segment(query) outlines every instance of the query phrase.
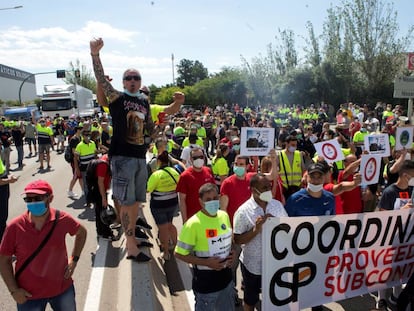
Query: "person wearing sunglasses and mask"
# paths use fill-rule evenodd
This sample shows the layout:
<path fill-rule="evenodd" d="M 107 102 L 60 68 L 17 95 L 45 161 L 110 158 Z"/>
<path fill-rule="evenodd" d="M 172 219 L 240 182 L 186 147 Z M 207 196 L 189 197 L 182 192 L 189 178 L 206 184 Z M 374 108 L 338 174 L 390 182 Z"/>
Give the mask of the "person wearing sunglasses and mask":
<path fill-rule="evenodd" d="M 105 75 L 99 54 L 104 44 L 103 39 L 99 38 L 90 41 L 90 48 L 95 76 L 109 102 L 109 110 L 112 117 L 113 127 L 113 134 L 109 151 L 111 159 L 111 164 L 113 191 L 113 196 L 120 204 L 121 220 L 126 237 L 127 259 L 137 262 L 146 262 L 152 259 L 139 250 L 135 238 L 135 226 L 142 203 L 146 201 L 146 183 L 141 181 L 147 180 L 146 152 L 149 145 L 157 133 L 150 111 L 150 107 L 147 96 L 140 92 L 141 84 L 141 75 L 137 69 L 129 68 L 123 74 L 123 91 L 121 92 L 115 89 Z"/>
<path fill-rule="evenodd" d="M 49 183 L 43 180 L 37 180 L 29 183 L 24 190 L 24 200 L 28 211 L 9 222 L 0 246 L 0 273 L 11 295 L 17 304 L 17 310 L 44 310 L 48 302 L 53 310 L 76 310 L 75 292 L 72 277 L 86 240 L 87 231 L 77 220 L 63 210 L 58 211 L 50 206 L 53 200 L 53 190 Z M 29 256 L 31 256 L 55 225 L 49 239 L 37 255 L 28 263 L 27 267 L 21 270 L 23 264 Z M 75 239 L 70 257 L 68 255 L 65 240 L 68 233 Z M 16 259 L 14 271 L 13 267 L 13 255 Z M 15 273 L 21 271 L 17 277 Z"/>
<path fill-rule="evenodd" d="M 199 311 L 211 310 L 222 311 L 230 311 L 235 310 L 233 299 L 234 294 L 231 268 L 233 259 L 232 244 L 232 229 L 228 214 L 226 212 L 219 210 L 219 197 L 217 187 L 214 183 L 206 183 L 199 188 L 197 201 L 202 208 L 191 217 L 184 224 L 180 233 L 175 251 L 175 257 L 193 266 L 193 276 L 192 287 L 195 298 L 195 306 L 194 310 Z"/>
<path fill-rule="evenodd" d="M 242 246 L 242 251 L 240 255 L 241 269 L 244 286 L 244 310 L 254 310 L 255 306 L 259 300 L 261 289 L 262 261 L 262 227 L 268 217 L 286 217 L 287 214 L 281 202 L 273 199 L 271 183 L 266 175 L 260 173 L 253 176 L 250 181 L 250 185 L 251 197 L 238 208 L 234 216 L 234 241 Z"/>

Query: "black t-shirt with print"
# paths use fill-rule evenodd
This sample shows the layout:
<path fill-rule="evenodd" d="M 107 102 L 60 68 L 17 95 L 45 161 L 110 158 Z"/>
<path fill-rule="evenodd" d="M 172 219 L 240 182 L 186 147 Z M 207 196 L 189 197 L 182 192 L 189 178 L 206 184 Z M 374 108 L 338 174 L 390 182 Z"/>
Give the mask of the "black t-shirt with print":
<path fill-rule="evenodd" d="M 109 153 L 111 156 L 116 155 L 145 159 L 147 148 L 144 135 L 150 118 L 150 108 L 147 98 L 140 93 L 136 98 L 123 93 L 122 95 L 109 105 L 110 113 L 112 117 L 113 129 L 113 134 Z"/>

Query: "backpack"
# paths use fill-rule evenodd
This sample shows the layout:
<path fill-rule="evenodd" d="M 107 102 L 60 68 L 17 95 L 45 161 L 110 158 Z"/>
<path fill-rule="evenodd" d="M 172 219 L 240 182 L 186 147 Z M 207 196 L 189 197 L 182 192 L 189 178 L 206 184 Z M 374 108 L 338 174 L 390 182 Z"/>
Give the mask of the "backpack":
<path fill-rule="evenodd" d="M 71 149 L 70 145 L 69 145 L 65 147 L 64 152 L 64 159 L 69 163 L 73 162 L 73 157 L 74 159 L 73 153 Z"/>
<path fill-rule="evenodd" d="M 99 192 L 98 183 L 98 178 L 96 172 L 97 165 L 101 163 L 105 163 L 108 167 L 109 169 L 109 163 L 100 159 L 92 159 L 88 164 L 86 170 L 86 184 L 88 191 L 88 197 L 90 198 L 87 198 L 88 202 L 93 202 L 89 200 L 93 194 L 97 189 Z"/>

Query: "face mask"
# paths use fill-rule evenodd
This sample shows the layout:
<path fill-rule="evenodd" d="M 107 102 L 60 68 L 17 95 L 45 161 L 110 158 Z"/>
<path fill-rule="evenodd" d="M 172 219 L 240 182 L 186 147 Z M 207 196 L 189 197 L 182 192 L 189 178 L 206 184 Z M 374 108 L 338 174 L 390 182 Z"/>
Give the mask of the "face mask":
<path fill-rule="evenodd" d="M 311 142 L 312 143 L 316 143 L 317 139 L 318 140 L 317 136 L 313 135 L 312 134 L 309 138 L 309 139 Z"/>
<path fill-rule="evenodd" d="M 269 189 L 268 191 L 267 191 L 260 193 L 259 198 L 261 200 L 265 202 L 270 202 L 272 199 L 273 198 L 272 193 Z"/>
<path fill-rule="evenodd" d="M 298 140 L 301 140 L 302 138 L 302 134 L 299 134 L 296 136 Z"/>
<path fill-rule="evenodd" d="M 234 165 L 233 170 L 236 176 L 241 177 L 245 174 L 245 167 L 241 167 L 235 166 Z"/>
<path fill-rule="evenodd" d="M 140 93 L 139 91 L 134 93 L 129 92 L 127 89 L 124 89 L 124 93 L 132 97 L 137 97 L 141 94 Z"/>
<path fill-rule="evenodd" d="M 409 186 L 414 186 L 414 177 L 410 178 L 410 179 L 408 183 Z"/>
<path fill-rule="evenodd" d="M 201 168 L 204 164 L 204 159 L 197 159 L 193 161 L 193 166 L 197 168 Z"/>
<path fill-rule="evenodd" d="M 27 208 L 32 215 L 35 216 L 41 216 L 45 214 L 47 210 L 46 205 L 47 204 L 43 201 L 39 201 L 41 202 L 32 202 L 26 203 L 27 207 Z"/>
<path fill-rule="evenodd" d="M 324 135 L 323 138 L 323 140 L 329 140 L 329 136 L 328 135 Z"/>
<path fill-rule="evenodd" d="M 296 151 L 296 147 L 290 146 L 289 148 L 288 146 L 288 151 L 292 153 L 294 153 Z"/>
<path fill-rule="evenodd" d="M 167 136 L 171 136 L 172 134 L 172 132 L 168 131 L 166 133 Z"/>
<path fill-rule="evenodd" d="M 363 133 L 367 131 L 367 129 L 365 128 L 361 128 L 360 132 L 361 131 Z"/>
<path fill-rule="evenodd" d="M 240 149 L 240 145 L 233 145 L 233 150 L 235 151 L 239 151 Z"/>
<path fill-rule="evenodd" d="M 316 185 L 314 184 L 308 183 L 308 186 L 307 187 L 309 191 L 314 192 L 319 192 L 323 190 L 323 184 Z"/>
<path fill-rule="evenodd" d="M 219 200 L 212 200 L 204 203 L 204 208 L 210 216 L 215 216 L 217 213 L 219 209 Z"/>
<path fill-rule="evenodd" d="M 231 140 L 233 140 L 239 137 L 235 136 L 231 136 Z"/>

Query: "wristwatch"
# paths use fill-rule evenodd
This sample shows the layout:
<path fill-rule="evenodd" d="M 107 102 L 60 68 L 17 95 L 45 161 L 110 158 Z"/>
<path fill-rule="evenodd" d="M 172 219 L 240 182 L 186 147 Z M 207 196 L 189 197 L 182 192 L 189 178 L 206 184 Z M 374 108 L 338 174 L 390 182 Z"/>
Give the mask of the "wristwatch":
<path fill-rule="evenodd" d="M 78 262 L 80 257 L 78 256 L 72 256 L 72 261 L 77 263 Z"/>

